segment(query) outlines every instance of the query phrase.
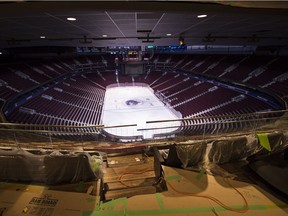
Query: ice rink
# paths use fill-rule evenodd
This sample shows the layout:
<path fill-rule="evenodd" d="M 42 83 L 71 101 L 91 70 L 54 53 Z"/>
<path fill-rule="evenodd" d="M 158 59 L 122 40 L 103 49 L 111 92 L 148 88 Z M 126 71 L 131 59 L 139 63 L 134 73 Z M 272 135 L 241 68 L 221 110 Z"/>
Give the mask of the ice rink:
<path fill-rule="evenodd" d="M 137 126 L 122 127 L 114 128 L 106 128 L 105 131 L 113 135 L 122 137 L 137 136 L 143 136 L 144 139 L 152 139 L 154 134 L 159 134 L 168 133 L 177 130 L 178 126 L 180 126 L 180 121 L 157 123 L 153 123 L 147 124 L 146 121 L 165 120 L 179 119 L 176 115 L 155 96 L 151 88 L 143 86 L 125 86 L 123 87 L 119 87 L 107 88 L 104 101 L 102 117 L 102 123 L 105 127 L 109 126 L 137 124 Z M 171 127 L 175 125 L 175 128 L 171 128 L 147 130 L 141 130 L 143 129 L 165 127 Z"/>

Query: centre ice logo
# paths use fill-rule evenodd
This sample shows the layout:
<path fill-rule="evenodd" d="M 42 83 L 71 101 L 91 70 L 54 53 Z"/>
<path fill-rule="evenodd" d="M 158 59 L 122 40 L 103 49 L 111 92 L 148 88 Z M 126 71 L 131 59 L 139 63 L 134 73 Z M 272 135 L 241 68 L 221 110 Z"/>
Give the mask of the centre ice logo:
<path fill-rule="evenodd" d="M 144 103 L 142 101 L 135 99 L 130 99 L 132 100 L 128 100 L 125 102 L 127 106 L 134 106 Z"/>

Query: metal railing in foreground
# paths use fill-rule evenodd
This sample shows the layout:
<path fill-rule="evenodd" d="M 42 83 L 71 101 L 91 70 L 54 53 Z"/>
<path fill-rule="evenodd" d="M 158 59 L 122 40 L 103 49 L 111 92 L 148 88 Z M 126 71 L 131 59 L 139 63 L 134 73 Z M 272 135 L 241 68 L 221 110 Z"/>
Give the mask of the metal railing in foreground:
<path fill-rule="evenodd" d="M 173 120 L 147 121 L 145 126 L 136 129 L 139 132 L 153 131 L 153 138 L 146 140 L 141 136 L 133 134 L 125 137 L 115 136 L 104 131 L 112 128 L 121 132 L 133 127 L 137 127 L 137 124 L 108 126 L 100 125 L 83 126 L 61 125 L 49 125 L 27 124 L 5 123 L 0 123 L 0 144 L 2 148 L 6 147 L 9 148 L 13 147 L 24 148 L 75 149 L 99 149 L 104 148 L 110 145 L 123 145 L 128 146 L 143 145 L 140 143 L 148 143 L 150 144 L 162 142 L 167 142 L 167 138 L 171 142 L 176 142 L 180 140 L 211 139 L 217 137 L 241 135 L 261 133 L 277 131 L 287 131 L 288 127 L 288 110 L 283 110 L 279 111 L 274 111 L 260 112 L 236 115 L 227 115 L 203 117 L 185 118 Z M 180 126 L 165 126 L 165 123 L 170 123 L 174 121 L 181 122 Z M 171 127 L 176 129 L 172 132 L 166 132 L 167 130 L 171 131 Z"/>

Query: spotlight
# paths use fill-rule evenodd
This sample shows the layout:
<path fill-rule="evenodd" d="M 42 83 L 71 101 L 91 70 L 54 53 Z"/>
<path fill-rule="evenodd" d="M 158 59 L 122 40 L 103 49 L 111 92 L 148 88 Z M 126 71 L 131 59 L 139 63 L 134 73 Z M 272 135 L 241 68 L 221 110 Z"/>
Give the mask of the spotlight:
<path fill-rule="evenodd" d="M 70 21 L 76 21 L 77 19 L 73 17 L 68 17 L 67 20 Z"/>
<path fill-rule="evenodd" d="M 201 14 L 203 15 L 198 15 L 197 18 L 204 18 L 208 16 L 205 14 Z"/>
<path fill-rule="evenodd" d="M 181 37 L 180 36 L 179 41 L 180 46 L 185 46 L 185 42 L 183 37 Z"/>

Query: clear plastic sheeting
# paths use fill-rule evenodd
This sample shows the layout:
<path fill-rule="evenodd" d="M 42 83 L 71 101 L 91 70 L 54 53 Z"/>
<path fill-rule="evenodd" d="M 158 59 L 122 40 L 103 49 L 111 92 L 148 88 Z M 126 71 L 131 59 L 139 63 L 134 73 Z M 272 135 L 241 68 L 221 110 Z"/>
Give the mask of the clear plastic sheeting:
<path fill-rule="evenodd" d="M 205 156 L 207 145 L 207 143 L 203 142 L 199 143 L 187 144 L 180 144 L 176 145 L 176 149 L 178 157 L 182 163 L 182 167 L 185 169 L 193 167 L 198 165 L 198 164 L 203 162 Z"/>
<path fill-rule="evenodd" d="M 77 153 L 79 154 L 59 155 L 53 155 L 45 156 L 44 161 L 45 170 L 46 176 L 46 184 L 54 184 L 66 182 L 69 183 L 75 183 L 81 181 L 86 181 L 91 180 L 97 178 L 91 167 L 89 160 L 93 160 L 89 154 L 85 153 Z"/>
<path fill-rule="evenodd" d="M 283 151 L 284 151 L 284 149 L 288 147 L 287 138 L 287 136 L 288 134 L 284 134 L 281 132 L 277 132 L 273 133 L 269 133 L 265 135 L 267 135 L 268 143 L 265 145 L 268 145 L 270 149 L 271 150 L 267 150 L 264 146 L 262 142 L 262 145 L 260 139 L 257 139 L 257 142 L 250 146 L 247 145 L 247 152 L 251 152 L 252 153 L 247 156 L 251 156 L 250 159 L 255 159 L 261 157 L 265 157 L 269 155 L 279 153 Z"/>
<path fill-rule="evenodd" d="M 102 165 L 101 156 L 91 156 L 87 153 L 63 154 L 58 151 L 52 152 L 51 154 L 37 155 L 21 149 L 15 149 L 13 150 L 0 150 L 0 180 L 8 181 L 31 182 L 37 182 L 51 185 L 61 183 L 76 183 L 80 181 L 87 181 L 97 179 L 102 177 Z"/>
<path fill-rule="evenodd" d="M 35 155 L 26 151 L 19 149 L 14 149 L 12 150 L 0 150 L 0 180 L 16 181 L 43 182 L 45 181 L 45 169 L 43 163 L 44 157 L 40 155 Z"/>
<path fill-rule="evenodd" d="M 285 151 L 288 147 L 288 132 L 285 133 L 276 131 L 270 133 L 254 134 L 239 136 L 206 140 L 191 140 L 184 142 L 172 144 L 165 146 L 158 146 L 154 148 L 159 151 L 159 155 L 164 159 L 162 163 L 167 166 L 177 167 L 192 170 L 199 170 L 200 169 L 212 175 L 217 175 L 232 178 L 238 177 L 234 174 L 232 174 L 225 170 L 222 165 L 228 163 L 234 162 L 234 167 L 238 166 L 239 168 L 252 162 L 255 160 L 263 159 L 263 157 L 268 157 L 273 154 L 277 154 Z M 269 144 L 269 150 L 266 149 Z M 266 144 L 262 142 L 263 140 L 267 143 Z"/>
<path fill-rule="evenodd" d="M 227 139 L 221 140 L 217 140 L 212 143 L 212 147 L 208 155 L 209 161 L 219 164 L 227 163 L 228 162 L 237 161 L 242 159 L 246 157 L 246 147 L 247 141 L 246 137 L 239 137 L 237 138 Z"/>
<path fill-rule="evenodd" d="M 288 134 L 284 134 L 280 132 L 276 132 L 272 133 L 264 134 L 261 135 L 267 137 L 265 146 L 258 137 L 254 135 L 244 136 L 224 139 L 216 140 L 212 142 L 212 146 L 208 154 L 209 161 L 218 164 L 222 164 L 230 162 L 238 161 L 247 158 L 251 160 L 261 157 L 264 157 L 284 151 L 288 147 L 287 138 Z M 269 150 L 266 149 L 269 147 Z"/>
<path fill-rule="evenodd" d="M 168 157 L 169 153 L 169 149 L 162 149 L 164 150 L 159 150 L 159 152 L 163 158 L 164 159 L 166 160 Z"/>
<path fill-rule="evenodd" d="M 103 172 L 104 174 L 103 167 L 103 159 L 102 155 L 91 155 L 93 156 L 89 157 L 89 162 L 93 172 L 97 177 L 97 179 L 103 178 Z"/>
<path fill-rule="evenodd" d="M 245 146 L 246 150 L 246 155 L 247 157 L 252 155 L 256 154 L 259 148 L 259 145 L 257 137 L 254 135 L 248 135 L 244 137 L 247 139 L 246 148 Z"/>

